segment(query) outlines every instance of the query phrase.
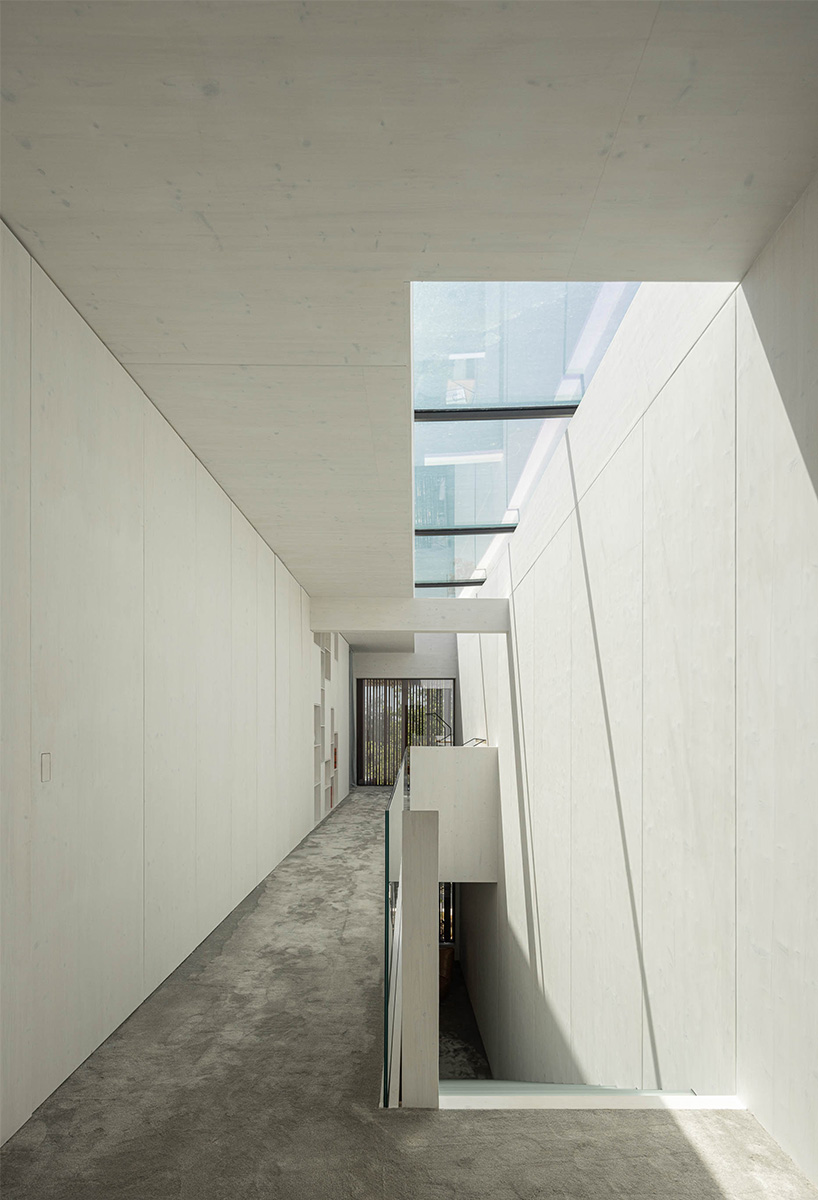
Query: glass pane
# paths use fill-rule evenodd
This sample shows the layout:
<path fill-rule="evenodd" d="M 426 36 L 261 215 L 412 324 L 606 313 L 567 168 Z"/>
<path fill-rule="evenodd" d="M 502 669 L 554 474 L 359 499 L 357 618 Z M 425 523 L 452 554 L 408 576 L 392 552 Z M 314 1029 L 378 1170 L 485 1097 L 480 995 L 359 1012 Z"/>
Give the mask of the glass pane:
<path fill-rule="evenodd" d="M 469 408 L 520 408 L 579 403 L 637 290 L 638 283 L 446 282 L 413 284 L 413 380 L 415 408 L 463 411 Z M 422 529 L 514 524 L 567 426 L 568 417 L 502 420 L 415 421 L 415 526 Z M 458 537 L 415 538 L 416 582 L 461 581 L 489 570 L 508 535 L 462 535 Z M 416 589 L 416 595 L 455 596 L 462 592 L 456 588 Z"/>
<path fill-rule="evenodd" d="M 549 445 L 564 429 L 564 419 L 528 420 L 415 423 L 415 504 L 416 526 L 422 528 L 508 523 L 516 522 L 521 497 L 519 487 L 535 449 Z"/>
<path fill-rule="evenodd" d="M 475 574 L 481 578 L 485 578 L 484 559 L 496 548 L 495 543 L 499 540 L 501 544 L 508 535 L 463 535 L 436 537 L 415 537 L 415 579 L 417 583 L 467 580 Z M 440 598 L 446 594 L 443 589 L 422 589 L 417 593 L 432 598 Z"/>
<path fill-rule="evenodd" d="M 559 403 L 581 399 L 639 285 L 634 283 L 554 282 L 429 282 L 413 284 L 413 359 L 414 403 L 416 408 L 481 407 Z"/>

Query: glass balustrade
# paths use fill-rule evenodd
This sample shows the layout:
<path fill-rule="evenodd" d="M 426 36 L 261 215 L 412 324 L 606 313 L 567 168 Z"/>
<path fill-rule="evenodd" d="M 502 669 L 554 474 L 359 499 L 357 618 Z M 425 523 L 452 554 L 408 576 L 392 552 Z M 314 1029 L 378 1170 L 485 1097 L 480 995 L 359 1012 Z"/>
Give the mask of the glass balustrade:
<path fill-rule="evenodd" d="M 404 754 L 385 814 L 384 987 L 383 1107 L 397 1106 L 400 1074 L 400 967 L 401 945 L 400 912 L 398 901 L 402 860 L 402 813 L 409 808 L 409 749 Z"/>

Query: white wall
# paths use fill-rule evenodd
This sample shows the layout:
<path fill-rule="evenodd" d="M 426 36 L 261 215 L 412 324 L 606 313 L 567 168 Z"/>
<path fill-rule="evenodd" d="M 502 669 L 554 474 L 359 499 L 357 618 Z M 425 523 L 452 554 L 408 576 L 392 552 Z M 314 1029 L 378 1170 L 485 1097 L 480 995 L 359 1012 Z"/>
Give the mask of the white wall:
<path fill-rule="evenodd" d="M 144 638 L 143 507 L 144 397 L 35 263 L 32 267 L 31 614 L 31 723 L 34 760 L 31 857 L 31 1090 L 34 1105 L 48 1095 L 143 998 L 144 962 L 143 658 Z M 41 753 L 51 753 L 52 778 L 44 784 L 35 765 Z"/>
<path fill-rule="evenodd" d="M 818 1178 L 818 955 L 818 803 L 818 500 L 818 183 L 813 185 L 737 290 L 732 285 L 643 285 L 508 548 L 480 594 L 512 596 L 512 636 L 470 635 L 458 638 L 464 738 L 487 735 L 500 754 L 503 872 L 497 889 L 463 888 L 463 963 L 496 1076 L 740 1094 L 803 1168 Z"/>
<path fill-rule="evenodd" d="M 737 873 L 738 927 L 737 949 L 738 1089 L 753 1111 L 808 1174 L 818 1183 L 818 754 L 818 184 L 816 180 L 749 272 L 737 297 L 737 457 L 736 627 Z"/>
<path fill-rule="evenodd" d="M 231 793 L 232 765 L 231 752 L 232 690 L 231 544 L 232 528 L 232 503 L 198 461 L 196 465 L 196 766 L 196 895 L 197 935 L 201 940 L 231 909 L 231 857 L 227 850 L 231 845 L 231 807 L 225 800 Z"/>
<path fill-rule="evenodd" d="M 31 1038 L 31 785 L 33 762 L 31 751 L 30 520 L 31 259 L 21 245 L 0 225 L 2 237 L 0 350 L 3 371 L 0 386 L 0 639 L 0 921 L 0 1017 L 3 1032 L 0 1059 L 0 1127 L 11 1132 L 28 1117 L 29 1049 Z"/>
<path fill-rule="evenodd" d="M 313 668 L 308 596 L 98 339 L 5 227 L 1 227 L 3 256 L 2 533 L 2 1136 L 4 1140 L 313 827 L 312 707 L 321 683 Z M 348 661 L 337 664 L 340 697 L 348 695 Z M 40 781 L 43 754 L 51 754 L 51 779 Z"/>
<path fill-rule="evenodd" d="M 144 738 L 145 986 L 151 990 L 173 969 L 197 941 L 197 839 L 189 834 L 197 825 L 197 782 L 195 764 L 197 759 L 196 530 L 196 459 L 154 408 L 144 406 L 144 619 L 145 675 Z"/>
<path fill-rule="evenodd" d="M 411 811 L 435 810 L 439 818 L 438 880 L 454 882 L 497 883 L 498 864 L 499 788 L 497 751 L 494 747 L 413 746 L 409 758 L 411 777 Z"/>
<path fill-rule="evenodd" d="M 712 461 L 731 463 L 735 403 L 732 388 L 734 299 L 729 285 L 684 285 L 675 302 L 666 285 L 645 285 L 511 540 L 509 556 L 481 590 L 512 597 L 512 635 L 460 639 L 464 738 L 485 735 L 500 748 L 502 845 L 505 862 L 497 893 L 497 1002 L 477 1001 L 497 1013 L 497 1029 L 482 1030 L 496 1076 L 643 1088 L 661 1086 L 722 1093 L 735 1090 L 734 1016 L 729 1004 L 732 965 L 719 957 L 733 936 L 733 847 L 722 803 L 733 791 L 701 789 L 719 765 L 732 765 L 732 736 L 724 754 L 710 720 L 714 708 L 729 720 L 733 703 L 733 635 L 720 616 L 724 595 L 733 596 L 732 556 L 723 539 L 734 523 L 732 472 L 711 471 Z M 701 1008 L 694 1038 L 684 1034 L 690 1005 Z M 698 672 L 686 650 L 691 637 L 706 661 Z M 479 955 L 466 945 L 467 978 Z M 661 338 L 676 342 L 670 357 Z"/>
<path fill-rule="evenodd" d="M 362 678 L 457 678 L 458 666 L 457 640 L 456 634 L 415 634 L 415 652 L 378 652 L 354 651 L 353 656 L 353 673 L 355 679 Z"/>

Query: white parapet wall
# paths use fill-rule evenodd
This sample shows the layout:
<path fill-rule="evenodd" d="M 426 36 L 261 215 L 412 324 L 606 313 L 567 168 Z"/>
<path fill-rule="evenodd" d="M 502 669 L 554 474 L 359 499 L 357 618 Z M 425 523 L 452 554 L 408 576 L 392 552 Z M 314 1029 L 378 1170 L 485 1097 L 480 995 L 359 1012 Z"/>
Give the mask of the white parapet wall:
<path fill-rule="evenodd" d="M 496 883 L 498 878 L 499 789 L 498 750 L 493 747 L 411 747 L 410 756 L 412 810 L 435 810 L 439 812 L 439 879 L 448 882 Z"/>

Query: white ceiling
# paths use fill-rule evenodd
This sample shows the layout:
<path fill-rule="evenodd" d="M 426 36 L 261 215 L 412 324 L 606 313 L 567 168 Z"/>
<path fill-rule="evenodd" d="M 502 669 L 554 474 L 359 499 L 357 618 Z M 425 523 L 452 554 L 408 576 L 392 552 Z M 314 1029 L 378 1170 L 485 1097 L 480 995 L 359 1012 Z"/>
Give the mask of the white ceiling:
<path fill-rule="evenodd" d="M 3 217 L 312 595 L 411 595 L 412 517 L 408 281 L 426 279 L 739 279 L 818 167 L 818 4 L 796 0 L 666 3 L 575 0 L 507 3 L 395 0 L 317 3 L 108 0 L 93 3 L 3 2 Z"/>

